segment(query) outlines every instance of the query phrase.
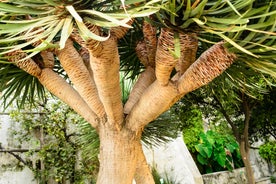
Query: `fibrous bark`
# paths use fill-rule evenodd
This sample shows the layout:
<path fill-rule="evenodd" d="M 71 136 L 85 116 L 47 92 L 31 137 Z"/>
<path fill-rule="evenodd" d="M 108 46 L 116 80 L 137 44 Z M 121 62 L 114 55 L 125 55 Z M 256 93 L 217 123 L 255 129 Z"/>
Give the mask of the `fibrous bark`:
<path fill-rule="evenodd" d="M 38 64 L 32 59 L 31 58 L 25 59 L 23 59 L 27 57 L 27 54 L 24 52 L 20 50 L 19 50 L 7 54 L 8 60 L 13 63 L 18 67 L 31 75 L 32 75 L 36 77 L 40 75 L 42 71 Z"/>
<path fill-rule="evenodd" d="M 144 66 L 149 66 L 154 67 L 155 65 L 155 60 L 157 48 L 157 38 L 156 34 L 157 32 L 157 28 L 153 26 L 147 22 L 144 22 L 143 26 L 144 42 L 145 42 L 147 55 L 148 61 L 147 65 Z"/>
<path fill-rule="evenodd" d="M 181 55 L 178 62 L 176 66 L 176 70 L 180 76 L 185 72 L 196 59 L 196 55 L 198 47 L 198 40 L 196 36 L 196 33 L 180 33 L 179 35 L 180 43 L 180 47 Z"/>
<path fill-rule="evenodd" d="M 109 123 L 114 124 L 117 129 L 120 129 L 123 122 L 123 107 L 121 99 L 121 94 L 119 70 L 119 57 L 117 45 L 117 39 L 114 37 L 112 37 L 106 41 L 98 44 L 100 48 L 96 47 L 88 47 L 90 55 L 90 62 L 93 72 L 94 79 L 97 87 L 100 99 L 103 104 Z"/>
<path fill-rule="evenodd" d="M 214 45 L 204 52 L 187 70 L 181 77 L 178 81 L 178 88 L 181 94 L 186 94 L 204 85 L 205 85 L 211 81 L 229 67 L 234 61 L 236 57 L 235 55 L 227 51 L 228 50 L 224 47 L 222 42 L 221 42 Z"/>
<path fill-rule="evenodd" d="M 174 32 L 171 30 L 166 28 L 162 28 L 161 31 L 160 38 L 159 36 L 156 54 L 156 76 L 157 80 L 161 85 L 166 86 L 169 82 L 170 77 L 171 73 L 175 66 L 178 60 L 173 54 L 175 49 L 174 40 Z"/>
<path fill-rule="evenodd" d="M 127 118 L 126 124 L 129 129 L 136 132 L 144 128 L 145 125 L 152 121 L 174 104 L 178 98 L 179 93 L 175 85 L 171 83 L 167 84 L 167 86 L 164 86 L 160 85 L 158 81 L 155 81 L 154 83 L 147 88 L 137 103 L 135 104 Z M 146 110 L 149 109 L 151 110 Z"/>
<path fill-rule="evenodd" d="M 103 106 L 99 98 L 95 83 L 88 70 L 84 63 L 83 59 L 82 58 L 74 47 L 73 42 L 69 39 L 68 39 L 64 48 L 56 53 L 64 69 L 67 73 L 69 77 L 77 89 L 78 92 L 86 102 L 93 112 L 95 112 L 98 117 L 100 118 L 104 117 L 105 113 Z"/>
<path fill-rule="evenodd" d="M 127 129 L 123 129 L 119 132 L 111 127 L 107 127 L 110 125 L 105 123 L 106 127 L 100 127 L 100 133 L 99 131 L 100 139 L 100 159 L 99 157 L 100 164 L 100 168 L 98 177 L 97 184 L 132 184 L 134 176 L 136 171 L 137 159 L 140 143 L 140 135 L 134 136 Z"/>
<path fill-rule="evenodd" d="M 131 91 L 127 102 L 126 103 L 124 107 L 124 112 L 125 114 L 129 114 L 132 108 L 137 102 L 139 100 L 143 93 L 155 80 L 156 79 L 154 69 L 151 67 L 147 67 L 145 71 L 140 75 L 137 81 Z"/>

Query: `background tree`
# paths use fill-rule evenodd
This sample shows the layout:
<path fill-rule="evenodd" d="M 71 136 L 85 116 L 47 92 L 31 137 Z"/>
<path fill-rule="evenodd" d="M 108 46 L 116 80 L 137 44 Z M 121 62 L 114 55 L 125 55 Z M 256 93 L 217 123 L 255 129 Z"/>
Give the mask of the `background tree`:
<path fill-rule="evenodd" d="M 256 127 L 265 127 L 266 122 L 258 121 L 250 118 L 260 115 L 256 110 L 262 107 L 257 105 L 263 104 L 263 100 L 267 98 L 270 99 L 268 93 L 272 90 L 270 85 L 273 81 L 269 76 L 265 80 L 257 75 L 261 75 L 249 69 L 242 69 L 240 76 L 240 80 L 232 81 L 226 78 L 227 76 L 235 66 L 233 66 L 217 79 L 208 85 L 191 94 L 186 97 L 186 100 L 198 105 L 207 121 L 211 122 L 211 127 L 217 127 L 219 123 L 220 125 L 226 123 L 227 125 L 223 131 L 229 127 L 231 127 L 231 131 L 239 145 L 240 151 L 249 181 L 254 181 L 254 177 L 249 158 L 250 158 L 249 152 L 250 146 L 250 130 L 254 129 L 257 133 Z M 270 121 L 270 111 L 268 111 L 266 117 L 267 121 Z M 250 122 L 254 122 L 255 123 L 251 126 Z M 271 123 L 275 120 L 271 119 Z M 258 124 L 258 126 L 254 126 L 254 124 Z"/>
<path fill-rule="evenodd" d="M 154 183 L 142 151 L 140 140 L 144 127 L 173 105 L 177 101 L 186 94 L 208 83 L 218 76 L 234 62 L 243 63 L 269 74 L 275 77 L 275 45 L 275 3 L 271 1 L 216 1 L 212 0 L 162 1 L 89 1 L 35 1 L 24 0 L 16 2 L 7 0 L 0 3 L 0 7 L 2 16 L 0 21 L 1 35 L 0 47 L 3 63 L 0 71 L 1 91 L 4 90 L 4 100 L 8 96 L 14 95 L 14 97 L 22 95 L 23 99 L 32 99 L 36 89 L 40 89 L 38 94 L 43 94 L 41 88 L 44 87 L 70 106 L 95 128 L 100 138 L 100 168 L 97 183 L 113 183 L 130 184 L 135 177 L 136 183 Z M 121 100 L 121 89 L 119 83 L 119 73 L 120 55 L 130 55 L 126 52 L 118 53 L 118 40 L 126 34 L 131 24 L 139 26 L 142 34 L 140 41 L 134 43 L 137 56 L 145 68 L 133 88 L 127 102 L 123 104 Z M 142 25 L 133 17 L 146 17 Z M 130 57 L 124 57 L 124 63 Z M 65 71 L 69 78 L 64 77 Z M 134 32 L 138 29 L 130 29 Z M 17 68 L 24 70 L 27 74 Z M 41 85 L 37 85 L 38 80 Z"/>
<path fill-rule="evenodd" d="M 276 89 L 274 85 L 270 90 L 269 88 L 268 94 L 263 95 L 261 99 L 257 102 L 256 106 L 252 109 L 252 115 L 250 121 L 249 134 L 252 141 L 262 140 L 263 141 L 267 141 L 272 138 L 276 141 L 276 94 L 275 96 Z"/>
<path fill-rule="evenodd" d="M 198 104 L 196 99 L 191 99 L 189 94 L 182 99 L 171 108 L 170 112 L 176 116 L 176 120 L 180 121 L 180 128 L 183 132 L 184 141 L 188 148 L 200 172 L 203 174 L 227 170 L 234 170 L 232 169 L 243 167 L 238 144 L 229 127 L 226 123 L 221 123 L 222 116 L 216 115 L 216 121 L 212 122 L 216 125 L 214 126 L 210 125 L 204 117 L 206 116 L 206 108 L 199 104 Z M 217 122 L 220 122 L 219 126 Z"/>

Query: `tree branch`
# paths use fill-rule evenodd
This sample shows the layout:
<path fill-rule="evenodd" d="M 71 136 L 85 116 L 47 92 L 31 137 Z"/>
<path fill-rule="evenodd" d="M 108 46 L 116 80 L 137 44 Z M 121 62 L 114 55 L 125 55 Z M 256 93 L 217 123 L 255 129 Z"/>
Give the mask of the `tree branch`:
<path fill-rule="evenodd" d="M 178 59 L 173 55 L 174 49 L 175 51 L 174 35 L 175 33 L 171 30 L 167 28 L 161 28 L 161 33 L 158 39 L 157 49 L 156 54 L 156 76 L 157 80 L 161 85 L 166 86 L 169 82 L 171 73 L 177 63 Z"/>
<path fill-rule="evenodd" d="M 146 66 L 150 66 L 154 67 L 155 65 L 155 60 L 157 48 L 157 39 L 156 35 L 157 31 L 157 28 L 152 26 L 151 24 L 145 21 L 144 20 L 143 27 L 143 31 L 145 47 L 145 50 L 147 54 L 146 56 L 148 61 Z"/>
<path fill-rule="evenodd" d="M 5 149 L 1 148 L 0 151 L 0 152 L 5 153 L 19 152 L 20 153 L 29 152 L 30 150 L 31 149 Z M 34 149 L 36 150 L 31 150 L 36 152 L 41 151 L 38 149 Z"/>
<path fill-rule="evenodd" d="M 8 153 L 12 155 L 14 157 L 20 162 L 24 164 L 26 166 L 30 168 L 31 168 L 29 164 L 22 158 L 18 155 L 13 152 L 17 152 L 21 153 L 31 151 L 28 149 L 9 149 L 11 150 L 4 149 L 0 144 L 0 153 Z M 34 151 L 38 151 L 40 150 L 36 150 Z"/>
<path fill-rule="evenodd" d="M 103 106 L 99 98 L 98 92 L 96 88 L 96 86 L 93 79 L 90 74 L 81 57 L 75 48 L 74 49 L 73 43 L 69 38 L 66 43 L 65 48 L 59 51 L 57 51 L 57 55 L 64 69 L 73 83 L 76 88 L 78 92 L 91 109 L 99 118 L 103 118 L 105 114 Z"/>
<path fill-rule="evenodd" d="M 178 83 L 178 88 L 181 94 L 184 95 L 207 84 L 213 80 L 214 78 L 218 76 L 225 70 L 230 66 L 236 57 L 234 54 L 228 52 L 226 48 L 223 46 L 223 42 L 219 42 L 211 47 L 202 54 L 186 71 L 180 78 L 177 83 Z"/>
<path fill-rule="evenodd" d="M 213 95 L 215 100 L 218 104 L 218 105 L 220 108 L 221 113 L 223 114 L 226 120 L 229 124 L 231 127 L 235 137 L 238 142 L 240 142 L 241 137 L 238 129 L 237 126 L 236 127 L 233 121 L 232 121 L 230 117 L 227 113 L 222 104 L 218 98 L 214 93 Z"/>
<path fill-rule="evenodd" d="M 111 36 L 107 41 L 103 42 L 98 42 L 92 39 L 88 44 L 87 50 L 89 50 L 90 58 L 90 62 L 93 72 L 94 78 L 98 91 L 99 96 L 104 108 L 107 115 L 108 121 L 111 125 L 114 124 L 117 129 L 121 129 L 123 122 L 123 106 L 121 98 L 122 94 L 120 86 L 119 65 L 120 62 L 116 38 Z"/>
<path fill-rule="evenodd" d="M 18 50 L 7 54 L 8 58 L 8 60 L 15 64 L 15 65 L 29 74 L 34 76 L 36 77 L 40 75 L 42 71 L 38 64 L 33 60 L 31 58 L 25 59 L 23 59 L 27 57 L 27 54 L 25 53 L 21 50 Z"/>
<path fill-rule="evenodd" d="M 181 55 L 176 66 L 176 71 L 178 72 L 179 76 L 183 75 L 185 71 L 189 68 L 191 64 L 195 62 L 196 58 L 196 55 L 198 47 L 198 40 L 196 37 L 196 33 L 184 33 L 186 34 L 180 33 L 180 43 Z"/>
<path fill-rule="evenodd" d="M 126 124 L 127 128 L 133 131 L 137 132 L 150 122 L 156 118 L 162 113 L 169 109 L 180 97 L 177 89 L 175 85 L 171 83 L 170 83 L 166 86 L 161 86 L 158 81 L 155 81 L 152 85 L 147 88 L 137 103 L 135 104 L 130 113 L 127 117 Z M 147 110 L 149 107 L 151 110 Z"/>
<path fill-rule="evenodd" d="M 137 81 L 131 91 L 127 102 L 126 103 L 124 107 L 124 112 L 125 114 L 129 114 L 131 110 L 136 103 L 140 98 L 145 90 L 154 82 L 156 78 L 154 69 L 151 67 L 147 67 L 145 71 L 141 74 L 140 75 Z"/>
<path fill-rule="evenodd" d="M 87 121 L 95 128 L 97 128 L 98 124 L 98 119 L 94 112 L 90 109 L 86 102 L 82 99 L 78 92 L 61 77 L 49 68 L 44 68 L 46 69 L 43 69 L 41 74 L 38 78 L 41 84 L 49 90 L 49 91 L 71 107 L 73 109 Z"/>
<path fill-rule="evenodd" d="M 243 109 L 245 117 L 244 124 L 245 124 L 244 127 L 243 136 L 244 134 L 245 148 L 246 152 L 248 152 L 249 146 L 250 148 L 249 143 L 249 127 L 250 115 L 251 111 L 250 113 L 250 108 L 247 100 L 245 94 L 242 94 L 242 101 Z"/>

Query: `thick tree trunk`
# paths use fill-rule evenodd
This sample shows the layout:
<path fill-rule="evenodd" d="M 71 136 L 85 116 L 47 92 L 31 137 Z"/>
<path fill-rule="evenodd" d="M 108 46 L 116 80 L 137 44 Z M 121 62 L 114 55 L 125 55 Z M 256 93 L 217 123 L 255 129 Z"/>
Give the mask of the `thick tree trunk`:
<path fill-rule="evenodd" d="M 137 167 L 138 162 L 140 166 L 144 166 L 142 161 L 143 155 L 141 144 L 140 142 L 141 138 L 141 133 L 135 134 L 131 131 L 124 128 L 119 131 L 111 127 L 110 127 L 109 123 L 106 123 L 99 128 L 100 142 L 100 154 L 99 158 L 100 162 L 100 168 L 98 177 L 97 184 L 132 184 L 137 168 L 140 168 L 139 173 L 141 173 L 142 167 Z M 143 170 L 144 174 L 148 172 L 149 168 L 148 167 Z M 145 183 L 152 184 L 152 182 L 148 182 L 144 180 Z M 152 177 L 147 177 L 147 175 L 144 177 L 152 179 Z"/>

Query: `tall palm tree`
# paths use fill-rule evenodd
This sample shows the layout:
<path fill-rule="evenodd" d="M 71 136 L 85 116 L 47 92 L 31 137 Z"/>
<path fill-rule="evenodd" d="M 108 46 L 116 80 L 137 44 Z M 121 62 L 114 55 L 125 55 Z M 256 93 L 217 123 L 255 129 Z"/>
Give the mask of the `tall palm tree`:
<path fill-rule="evenodd" d="M 6 0 L 0 2 L 1 17 L 0 22 L 0 52 L 1 56 L 0 83 L 1 90 L 4 90 L 4 97 L 21 95 L 26 99 L 31 99 L 36 88 L 42 94 L 41 85 L 69 105 L 96 129 L 100 138 L 100 168 L 97 183 L 130 184 L 134 178 L 137 183 L 154 183 L 140 143 L 142 132 L 145 126 L 169 108 L 184 95 L 206 84 L 222 73 L 234 62 L 244 62 L 258 70 L 268 73 L 275 77 L 275 3 L 271 0 L 264 1 L 252 0 L 247 1 L 221 0 L 217 1 L 213 0 L 165 0 L 161 1 L 155 0 L 150 1 L 136 0 L 126 1 L 120 0 L 92 1 L 88 0 L 70 1 L 40 0 L 22 0 L 18 1 Z M 136 55 L 132 59 L 143 64 L 131 69 L 144 68 L 139 77 L 126 103 L 122 104 L 119 76 L 120 62 L 124 65 L 120 66 L 126 70 L 135 63 L 128 57 L 122 57 L 134 55 L 128 51 L 135 51 Z M 128 41 L 134 48 L 118 51 L 118 40 L 122 38 L 127 34 L 133 35 L 136 30 L 144 35 L 136 42 Z M 131 24 L 138 29 L 132 29 Z"/>

